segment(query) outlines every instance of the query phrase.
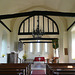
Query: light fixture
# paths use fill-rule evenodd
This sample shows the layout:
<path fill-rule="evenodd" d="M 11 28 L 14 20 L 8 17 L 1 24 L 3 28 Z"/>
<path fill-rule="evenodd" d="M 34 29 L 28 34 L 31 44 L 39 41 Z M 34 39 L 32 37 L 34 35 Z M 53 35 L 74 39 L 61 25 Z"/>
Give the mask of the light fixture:
<path fill-rule="evenodd" d="M 43 33 L 41 29 L 39 31 L 38 27 L 36 30 L 34 30 L 32 34 L 33 38 L 41 38 L 43 35 Z"/>
<path fill-rule="evenodd" d="M 41 38 L 42 35 L 43 37 L 43 32 L 40 28 L 39 30 L 39 15 L 38 18 L 37 23 L 38 21 L 36 30 L 33 30 L 32 36 L 34 37 L 32 38 Z"/>

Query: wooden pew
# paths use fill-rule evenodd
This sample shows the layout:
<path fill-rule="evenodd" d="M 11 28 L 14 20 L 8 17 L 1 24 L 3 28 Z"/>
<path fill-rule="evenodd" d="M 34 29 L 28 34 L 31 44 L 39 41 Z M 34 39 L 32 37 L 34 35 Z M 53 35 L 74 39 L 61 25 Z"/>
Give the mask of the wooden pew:
<path fill-rule="evenodd" d="M 13 64 L 15 63 L 12 63 L 8 64 L 0 64 L 0 75 L 30 75 L 31 71 L 30 73 L 30 68 L 31 64 L 27 63 L 22 63 L 18 64 L 18 63 Z"/>
<path fill-rule="evenodd" d="M 75 75 L 75 64 L 73 63 L 52 63 L 54 64 L 49 63 L 47 64 L 46 65 L 46 71 L 47 75 Z"/>

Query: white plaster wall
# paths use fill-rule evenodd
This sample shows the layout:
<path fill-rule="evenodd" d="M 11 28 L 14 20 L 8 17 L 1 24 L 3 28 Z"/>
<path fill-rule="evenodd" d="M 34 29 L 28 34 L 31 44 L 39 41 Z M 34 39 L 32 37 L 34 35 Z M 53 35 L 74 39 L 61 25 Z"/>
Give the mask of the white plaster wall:
<path fill-rule="evenodd" d="M 64 27 L 65 21 L 62 20 L 61 17 L 53 17 L 53 18 L 56 22 L 58 24 L 59 32 L 59 37 L 58 35 L 59 43 L 59 61 L 60 63 L 64 63 L 65 62 L 64 59 L 64 51 L 63 46 L 63 42 L 64 38 L 63 40 L 63 35 L 65 31 L 65 25 Z"/>
<path fill-rule="evenodd" d="M 45 47 L 44 43 L 40 43 L 40 52 L 37 52 L 37 48 L 38 50 L 37 45 L 36 43 L 31 45 L 33 45 L 33 52 L 30 52 L 30 44 L 25 44 L 25 49 L 23 50 L 26 50 L 27 58 L 30 59 L 34 59 L 35 56 L 38 57 L 40 56 L 41 58 L 41 56 L 46 58 L 44 59 L 51 58 L 53 57 L 53 53 L 51 47 L 52 49 L 52 45 L 51 44 L 47 44 L 48 49 L 47 47 L 48 52 L 45 52 Z"/>
<path fill-rule="evenodd" d="M 63 48 L 68 48 L 68 39 L 67 35 L 68 37 L 67 31 L 65 31 L 63 37 L 64 41 L 63 39 Z M 65 55 L 65 50 L 64 52 L 64 62 L 67 63 L 69 62 L 68 57 L 68 55 Z"/>
<path fill-rule="evenodd" d="M 0 63 L 7 63 L 7 53 L 10 52 L 10 33 L 1 23 L 0 26 Z M 6 33 L 7 37 L 8 38 L 4 37 L 6 39 L 7 45 L 6 43 L 6 48 L 4 54 L 5 52 L 5 57 L 3 59 L 1 54 L 2 48 L 2 40 L 3 32 L 4 30 L 7 34 Z M 9 23 L 8 22 L 8 24 L 9 24 Z"/>
<path fill-rule="evenodd" d="M 2 25 L 0 23 L 0 56 L 1 58 L 1 54 L 2 44 Z"/>

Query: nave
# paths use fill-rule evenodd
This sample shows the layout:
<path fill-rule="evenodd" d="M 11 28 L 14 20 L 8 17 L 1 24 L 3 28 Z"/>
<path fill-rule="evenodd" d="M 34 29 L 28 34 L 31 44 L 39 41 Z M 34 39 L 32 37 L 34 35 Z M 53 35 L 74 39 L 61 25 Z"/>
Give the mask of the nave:
<path fill-rule="evenodd" d="M 75 0 L 0 0 L 0 75 L 75 75 Z M 41 63 L 42 60 L 44 60 L 44 63 Z"/>

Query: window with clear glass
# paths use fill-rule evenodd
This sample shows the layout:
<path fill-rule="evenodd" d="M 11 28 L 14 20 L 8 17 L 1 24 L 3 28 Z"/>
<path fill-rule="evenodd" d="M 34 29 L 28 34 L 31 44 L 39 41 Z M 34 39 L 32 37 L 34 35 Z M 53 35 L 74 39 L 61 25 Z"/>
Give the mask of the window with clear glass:
<path fill-rule="evenodd" d="M 75 31 L 73 31 L 72 34 L 72 59 L 75 59 Z"/>
<path fill-rule="evenodd" d="M 45 43 L 45 52 L 47 52 L 47 43 Z"/>
<path fill-rule="evenodd" d="M 75 59 L 75 26 L 73 26 L 71 30 L 71 35 L 72 45 L 71 49 L 72 47 L 72 59 Z"/>
<path fill-rule="evenodd" d="M 37 52 L 40 52 L 40 43 L 37 43 Z"/>
<path fill-rule="evenodd" d="M 32 43 L 30 43 L 30 52 L 34 51 L 32 49 L 32 46 L 33 48 Z"/>

